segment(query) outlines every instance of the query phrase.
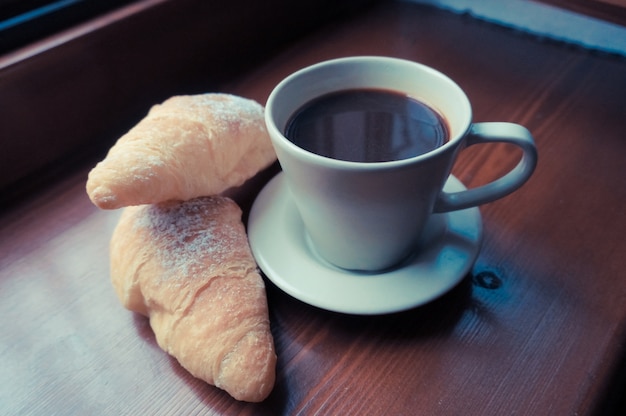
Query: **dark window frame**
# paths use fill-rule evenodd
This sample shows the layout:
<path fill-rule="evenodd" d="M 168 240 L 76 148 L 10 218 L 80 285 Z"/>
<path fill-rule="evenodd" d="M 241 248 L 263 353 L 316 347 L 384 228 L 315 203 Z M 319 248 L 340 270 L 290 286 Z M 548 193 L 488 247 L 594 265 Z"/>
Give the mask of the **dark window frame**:
<path fill-rule="evenodd" d="M 120 7 L 134 2 L 136 0 L 0 0 L 0 55 L 14 51 L 36 41 L 52 35 L 73 26 Z"/>

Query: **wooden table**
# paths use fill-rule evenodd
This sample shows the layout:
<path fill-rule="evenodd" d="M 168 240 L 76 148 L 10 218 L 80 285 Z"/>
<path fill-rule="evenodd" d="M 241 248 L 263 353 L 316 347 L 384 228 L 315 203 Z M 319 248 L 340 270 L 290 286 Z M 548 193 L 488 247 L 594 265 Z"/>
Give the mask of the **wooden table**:
<path fill-rule="evenodd" d="M 245 76 L 222 86 L 222 90 L 264 101 L 274 85 L 286 75 L 305 65 L 333 57 L 368 54 L 397 56 L 421 62 L 447 73 L 463 87 L 474 104 L 475 121 L 513 121 L 529 127 L 536 139 L 541 160 L 535 174 L 521 190 L 502 200 L 482 207 L 485 240 L 473 270 L 459 285 L 433 303 L 402 313 L 371 317 L 350 316 L 324 311 L 295 300 L 268 282 L 270 317 L 278 358 L 276 387 L 270 397 L 261 404 L 240 403 L 221 391 L 195 379 L 158 348 L 146 319 L 122 309 L 109 281 L 108 242 L 120 212 L 97 210 L 84 193 L 86 174 L 96 160 L 88 160 L 61 179 L 3 211 L 0 223 L 0 414 L 95 414 L 99 415 L 212 414 L 279 415 L 283 414 L 434 415 L 565 415 L 612 414 L 623 390 L 626 317 L 626 134 L 626 60 L 536 38 L 479 21 L 420 6 L 393 2 L 324 28 L 250 70 Z M 468 186 L 476 186 L 508 169 L 518 155 L 505 145 L 470 148 L 455 166 L 454 174 Z M 236 196 L 245 210 L 271 173 L 264 173 Z"/>

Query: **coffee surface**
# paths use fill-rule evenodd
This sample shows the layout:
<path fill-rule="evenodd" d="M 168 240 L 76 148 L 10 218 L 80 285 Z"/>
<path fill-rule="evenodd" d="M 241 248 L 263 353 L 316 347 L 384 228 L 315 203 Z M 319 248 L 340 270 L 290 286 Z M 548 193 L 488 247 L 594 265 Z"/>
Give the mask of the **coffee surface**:
<path fill-rule="evenodd" d="M 296 111 L 287 124 L 285 136 L 296 145 L 311 152 L 330 158 L 359 162 L 380 162 L 406 159 L 426 153 L 446 143 L 448 139 L 447 124 L 438 113 L 422 102 L 398 92 L 379 89 L 353 89 L 330 93 L 312 100 Z"/>

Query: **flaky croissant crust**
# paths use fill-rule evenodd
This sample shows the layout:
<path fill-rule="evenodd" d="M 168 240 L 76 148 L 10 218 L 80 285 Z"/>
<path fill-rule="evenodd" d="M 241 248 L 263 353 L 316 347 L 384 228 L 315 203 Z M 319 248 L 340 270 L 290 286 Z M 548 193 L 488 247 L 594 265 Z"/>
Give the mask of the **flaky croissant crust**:
<path fill-rule="evenodd" d="M 119 139 L 111 148 L 105 158 L 92 169 L 88 176 L 86 190 L 92 202 L 101 209 L 113 209 L 135 205 L 157 203 L 170 200 L 188 200 L 196 197 L 220 194 L 227 189 L 239 185 L 277 159 L 264 123 L 264 108 L 255 101 L 228 94 L 210 93 L 198 95 L 176 96 L 152 107 L 146 117 Z"/>
<path fill-rule="evenodd" d="M 239 207 L 229 198 L 214 196 L 194 199 L 183 203 L 174 202 L 125 208 L 111 239 L 111 278 L 117 294 L 126 308 L 148 316 L 159 346 L 177 359 L 183 367 L 196 377 L 225 390 L 236 399 L 253 402 L 263 401 L 269 394 L 274 386 L 276 358 L 270 327 L 265 289 L 248 245 Z"/>

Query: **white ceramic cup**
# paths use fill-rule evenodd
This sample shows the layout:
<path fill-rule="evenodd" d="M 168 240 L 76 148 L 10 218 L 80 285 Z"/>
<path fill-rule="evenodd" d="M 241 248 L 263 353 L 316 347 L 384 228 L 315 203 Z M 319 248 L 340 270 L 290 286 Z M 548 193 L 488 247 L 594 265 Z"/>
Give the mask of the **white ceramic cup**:
<path fill-rule="evenodd" d="M 374 271 L 393 267 L 414 251 L 423 229 L 431 214 L 463 209 L 494 201 L 516 190 L 528 180 L 537 164 L 537 152 L 532 136 L 526 128 L 513 123 L 472 123 L 472 110 L 468 98 L 456 83 L 436 70 L 414 62 L 386 57 L 365 56 L 344 58 L 322 62 L 295 72 L 279 83 L 271 93 L 266 104 L 266 124 L 289 188 L 309 236 L 318 254 L 331 263 L 341 268 L 358 271 Z M 305 150 L 288 140 L 284 134 L 288 122 L 296 110 L 313 99 L 334 91 L 360 88 L 380 88 L 404 93 L 428 105 L 445 118 L 449 129 L 449 139 L 447 143 L 425 154 L 406 159 L 384 162 L 357 162 L 332 159 Z M 442 191 L 459 151 L 470 145 L 505 141 L 521 148 L 522 156 L 518 164 L 505 175 L 483 186 L 455 193 Z"/>

